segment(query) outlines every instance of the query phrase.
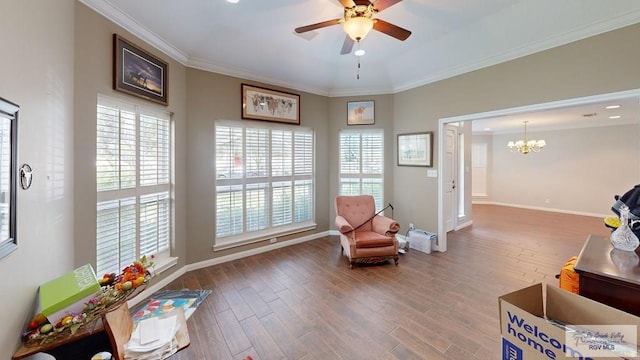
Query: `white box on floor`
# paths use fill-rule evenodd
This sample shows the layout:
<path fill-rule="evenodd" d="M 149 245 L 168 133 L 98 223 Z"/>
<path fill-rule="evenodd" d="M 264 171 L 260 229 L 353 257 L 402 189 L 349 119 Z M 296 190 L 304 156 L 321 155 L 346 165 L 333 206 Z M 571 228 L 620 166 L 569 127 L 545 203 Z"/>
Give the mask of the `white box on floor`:
<path fill-rule="evenodd" d="M 416 229 L 408 232 L 409 248 L 429 254 L 430 254 L 435 244 L 435 241 L 437 237 L 437 234 L 428 232 L 424 230 Z"/>
<path fill-rule="evenodd" d="M 401 248 L 405 248 L 406 246 L 407 241 L 407 237 L 404 237 L 406 236 L 400 234 L 396 234 L 395 236 L 398 241 L 398 247 Z"/>

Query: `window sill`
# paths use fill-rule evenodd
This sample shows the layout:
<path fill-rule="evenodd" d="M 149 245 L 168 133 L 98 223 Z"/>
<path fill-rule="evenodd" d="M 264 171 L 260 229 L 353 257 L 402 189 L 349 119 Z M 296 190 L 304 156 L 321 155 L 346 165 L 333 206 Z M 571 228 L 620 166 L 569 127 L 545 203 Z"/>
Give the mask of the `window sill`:
<path fill-rule="evenodd" d="M 268 240 L 272 239 L 280 237 L 294 234 L 316 229 L 318 224 L 312 223 L 307 223 L 307 224 L 277 229 L 279 231 L 259 232 L 239 235 L 223 241 L 220 239 L 216 239 L 213 249 L 215 251 L 223 250 Z"/>
<path fill-rule="evenodd" d="M 178 259 L 177 257 L 167 257 L 169 258 L 164 258 L 159 260 L 155 263 L 153 267 L 154 275 L 157 275 L 163 272 L 176 265 L 177 265 Z"/>

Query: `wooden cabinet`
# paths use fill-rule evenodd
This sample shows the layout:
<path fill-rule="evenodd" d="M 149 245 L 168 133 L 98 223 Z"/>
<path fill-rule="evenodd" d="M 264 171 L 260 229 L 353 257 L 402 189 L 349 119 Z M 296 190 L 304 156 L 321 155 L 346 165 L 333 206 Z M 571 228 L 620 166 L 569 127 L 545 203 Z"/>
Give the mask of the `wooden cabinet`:
<path fill-rule="evenodd" d="M 636 315 L 640 317 L 640 257 L 634 252 L 623 251 L 613 248 L 608 237 L 590 235 L 582 249 L 575 265 L 576 272 L 580 275 L 579 286 L 579 294 L 597 301 Z"/>

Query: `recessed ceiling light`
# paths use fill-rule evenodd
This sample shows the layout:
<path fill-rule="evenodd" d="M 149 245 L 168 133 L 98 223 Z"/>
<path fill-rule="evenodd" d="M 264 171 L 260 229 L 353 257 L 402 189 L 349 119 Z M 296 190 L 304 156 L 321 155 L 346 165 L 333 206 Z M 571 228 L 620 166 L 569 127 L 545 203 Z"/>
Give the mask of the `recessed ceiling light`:
<path fill-rule="evenodd" d="M 487 127 L 488 128 L 484 128 L 484 131 L 491 131 L 491 128 Z"/>
<path fill-rule="evenodd" d="M 230 3 L 235 4 L 239 2 L 239 0 L 225 0 Z"/>
<path fill-rule="evenodd" d="M 616 109 L 622 107 L 619 105 L 609 105 L 611 106 L 606 106 L 606 109 Z"/>
<path fill-rule="evenodd" d="M 359 49 L 354 52 L 355 57 L 356 56 L 362 56 L 366 54 L 366 51 L 363 49 Z"/>
<path fill-rule="evenodd" d="M 609 119 L 618 119 L 622 117 L 619 115 L 612 115 L 614 116 L 609 116 Z"/>

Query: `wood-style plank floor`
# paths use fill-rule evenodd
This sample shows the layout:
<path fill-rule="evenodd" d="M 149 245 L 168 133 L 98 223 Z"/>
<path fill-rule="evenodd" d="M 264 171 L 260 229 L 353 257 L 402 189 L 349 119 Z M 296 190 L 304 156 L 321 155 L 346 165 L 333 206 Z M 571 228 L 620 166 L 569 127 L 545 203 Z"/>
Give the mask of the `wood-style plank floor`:
<path fill-rule="evenodd" d="M 213 291 L 188 321 L 191 345 L 171 359 L 243 359 L 250 355 L 254 360 L 291 359 L 440 359 L 500 359 L 500 341 L 498 296 L 538 282 L 558 284 L 554 276 L 569 257 L 577 255 L 589 234 L 609 235 L 601 219 L 489 205 L 475 205 L 473 209 L 474 225 L 448 234 L 448 252 L 427 254 L 412 250 L 401 256 L 399 265 L 360 266 L 350 270 L 347 259 L 341 255 L 338 237 L 327 237 L 187 273 L 168 285 L 168 289 L 209 289 Z"/>

